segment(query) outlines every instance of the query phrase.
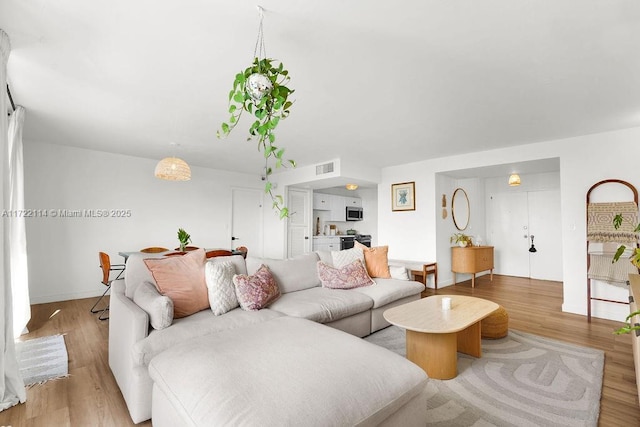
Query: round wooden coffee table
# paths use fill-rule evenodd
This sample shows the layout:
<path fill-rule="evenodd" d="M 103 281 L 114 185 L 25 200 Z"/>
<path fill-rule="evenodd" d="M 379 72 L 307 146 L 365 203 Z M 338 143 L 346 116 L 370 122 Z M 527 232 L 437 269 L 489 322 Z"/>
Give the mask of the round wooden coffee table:
<path fill-rule="evenodd" d="M 457 351 L 476 357 L 481 357 L 481 326 L 480 321 L 500 307 L 497 303 L 474 297 L 454 295 L 436 295 L 395 307 L 385 311 L 382 316 L 390 323 L 406 330 L 406 346 L 407 358 L 422 368 L 430 378 L 441 379 L 450 379 L 457 376 Z M 445 297 L 451 298 L 451 310 L 442 310 L 442 299 Z"/>

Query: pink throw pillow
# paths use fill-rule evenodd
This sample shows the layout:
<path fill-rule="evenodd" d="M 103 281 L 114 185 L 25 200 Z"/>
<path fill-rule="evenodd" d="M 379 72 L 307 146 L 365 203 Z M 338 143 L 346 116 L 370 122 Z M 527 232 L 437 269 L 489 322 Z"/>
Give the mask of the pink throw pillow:
<path fill-rule="evenodd" d="M 322 286 L 326 288 L 337 289 L 349 289 L 373 285 L 374 283 L 367 273 L 365 268 L 360 260 L 356 260 L 340 268 L 334 268 L 320 261 L 317 264 L 318 275 L 320 279 Z"/>
<path fill-rule="evenodd" d="M 280 297 L 280 290 L 275 280 L 268 267 L 263 264 L 258 269 L 255 274 L 250 276 L 241 274 L 234 275 L 233 280 L 236 290 L 236 295 L 242 309 L 249 311 L 259 310 L 265 307 Z"/>
<path fill-rule="evenodd" d="M 157 288 L 160 294 L 167 296 L 174 302 L 174 318 L 186 317 L 209 307 L 208 292 L 204 274 L 206 258 L 204 248 L 186 253 L 182 256 L 148 259 L 143 260 L 155 280 Z"/>

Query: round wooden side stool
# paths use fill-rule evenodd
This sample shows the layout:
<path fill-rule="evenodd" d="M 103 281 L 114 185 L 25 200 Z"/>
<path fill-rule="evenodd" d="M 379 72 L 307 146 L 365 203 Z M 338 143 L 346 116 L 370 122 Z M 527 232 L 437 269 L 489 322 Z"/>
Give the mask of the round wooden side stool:
<path fill-rule="evenodd" d="M 502 305 L 487 317 L 481 321 L 481 334 L 482 338 L 493 339 L 498 339 L 507 336 L 508 332 L 508 323 L 509 317 L 507 311 Z"/>

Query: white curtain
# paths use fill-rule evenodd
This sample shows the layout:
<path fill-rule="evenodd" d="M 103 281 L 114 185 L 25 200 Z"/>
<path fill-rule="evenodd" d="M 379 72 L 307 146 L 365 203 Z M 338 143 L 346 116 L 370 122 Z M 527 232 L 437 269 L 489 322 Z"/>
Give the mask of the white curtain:
<path fill-rule="evenodd" d="M 2 244 L 0 248 L 0 382 L 0 411 L 8 408 L 20 402 L 26 402 L 26 392 L 23 381 L 20 375 L 15 353 L 15 348 L 13 326 L 13 314 L 12 303 L 10 247 L 10 222 L 4 220 L 0 223 L 2 227 Z M 2 178 L 2 185 L 0 189 L 0 195 L 3 205 L 3 210 L 8 209 L 10 196 L 9 184 L 10 178 L 8 143 L 8 127 L 6 83 L 6 66 L 10 51 L 10 44 L 8 35 L 0 29 L 0 174 Z"/>
<path fill-rule="evenodd" d="M 10 230 L 9 236 L 11 249 L 9 255 L 10 261 L 11 283 L 13 306 L 13 325 L 14 337 L 18 337 L 25 330 L 31 315 L 28 282 L 28 274 L 26 240 L 25 217 L 18 215 L 4 219 L 9 222 Z M 19 105 L 9 119 L 8 134 L 9 180 L 9 208 L 11 212 L 19 212 L 25 209 L 24 201 L 23 152 L 22 134 L 25 115 L 25 109 Z"/>

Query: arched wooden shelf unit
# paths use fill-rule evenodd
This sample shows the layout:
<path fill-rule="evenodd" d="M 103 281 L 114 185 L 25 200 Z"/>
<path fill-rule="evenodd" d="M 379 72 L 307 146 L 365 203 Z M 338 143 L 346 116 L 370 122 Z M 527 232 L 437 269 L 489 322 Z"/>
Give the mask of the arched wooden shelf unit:
<path fill-rule="evenodd" d="M 587 229 L 589 222 L 588 207 L 591 202 L 591 197 L 593 190 L 604 184 L 618 184 L 623 185 L 629 188 L 633 195 L 633 200 L 638 207 L 638 191 L 633 185 L 626 181 L 615 179 L 607 179 L 594 184 L 588 191 L 586 195 L 587 215 Z M 622 301 L 593 297 L 592 294 L 592 287 L 591 278 L 587 277 L 587 312 L 588 322 L 591 322 L 592 308 L 592 300 L 628 305 L 630 301 Z M 587 272 L 590 267 L 589 239 L 587 239 Z M 638 243 L 636 243 L 636 247 L 638 247 Z"/>

